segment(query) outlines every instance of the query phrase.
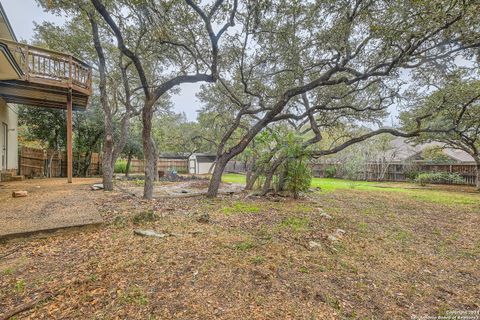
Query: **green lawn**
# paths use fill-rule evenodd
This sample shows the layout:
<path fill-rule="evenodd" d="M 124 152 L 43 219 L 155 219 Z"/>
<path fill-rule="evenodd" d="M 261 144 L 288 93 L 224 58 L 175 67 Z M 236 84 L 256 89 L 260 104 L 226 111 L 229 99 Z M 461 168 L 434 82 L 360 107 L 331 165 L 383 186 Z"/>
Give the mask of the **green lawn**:
<path fill-rule="evenodd" d="M 451 191 L 435 190 L 428 188 L 423 189 L 417 185 L 409 183 L 367 182 L 369 181 L 357 181 L 329 178 L 313 178 L 311 183 L 312 187 L 319 187 L 322 192 L 332 192 L 336 190 L 346 189 L 367 191 L 390 192 L 400 192 L 412 198 L 422 201 L 447 204 L 478 204 L 480 207 L 480 194 Z M 224 174 L 222 181 L 232 183 L 245 184 L 245 175 L 237 174 Z"/>

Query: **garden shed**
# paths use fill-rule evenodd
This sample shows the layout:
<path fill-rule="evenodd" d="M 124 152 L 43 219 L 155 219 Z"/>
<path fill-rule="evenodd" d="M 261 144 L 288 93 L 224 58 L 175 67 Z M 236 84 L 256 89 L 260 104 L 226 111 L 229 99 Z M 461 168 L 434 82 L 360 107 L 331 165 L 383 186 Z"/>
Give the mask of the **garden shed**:
<path fill-rule="evenodd" d="M 214 167 L 215 159 L 216 161 L 216 156 L 214 155 L 198 153 L 193 153 L 189 158 L 189 173 L 192 174 L 207 174 L 212 172 Z"/>

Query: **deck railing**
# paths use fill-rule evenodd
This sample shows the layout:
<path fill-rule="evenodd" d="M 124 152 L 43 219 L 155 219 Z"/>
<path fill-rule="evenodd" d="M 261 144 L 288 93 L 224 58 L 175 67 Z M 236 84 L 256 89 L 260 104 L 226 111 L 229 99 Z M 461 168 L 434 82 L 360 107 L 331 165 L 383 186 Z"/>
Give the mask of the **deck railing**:
<path fill-rule="evenodd" d="M 0 39 L 1 42 L 6 44 L 14 57 L 23 74 L 20 76 L 22 80 L 42 84 L 69 88 L 89 95 L 91 93 L 92 71 L 89 65 L 76 58 L 71 55 L 51 50 L 29 45 L 3 39 Z"/>

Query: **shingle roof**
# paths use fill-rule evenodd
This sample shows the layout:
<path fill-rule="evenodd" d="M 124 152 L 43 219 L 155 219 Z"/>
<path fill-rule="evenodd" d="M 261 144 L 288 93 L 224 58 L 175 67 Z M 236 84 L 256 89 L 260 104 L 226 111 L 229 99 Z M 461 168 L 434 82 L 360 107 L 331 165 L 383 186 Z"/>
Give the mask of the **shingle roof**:
<path fill-rule="evenodd" d="M 385 157 L 393 161 L 398 161 L 413 160 L 420 155 L 422 151 L 429 147 L 436 146 L 443 147 L 445 144 L 438 142 L 433 142 L 422 144 L 416 145 L 407 142 L 407 138 L 397 137 L 390 142 L 391 147 L 392 148 L 385 153 Z M 451 148 L 444 148 L 443 153 L 447 156 L 458 162 L 471 162 L 475 160 L 468 154 L 464 151 Z"/>

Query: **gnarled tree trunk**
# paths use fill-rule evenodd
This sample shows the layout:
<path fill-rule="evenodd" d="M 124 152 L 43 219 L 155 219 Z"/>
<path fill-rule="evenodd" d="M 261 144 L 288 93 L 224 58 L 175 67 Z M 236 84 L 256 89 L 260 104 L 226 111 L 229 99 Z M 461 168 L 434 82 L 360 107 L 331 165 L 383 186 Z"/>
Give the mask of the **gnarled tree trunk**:
<path fill-rule="evenodd" d="M 142 111 L 142 119 L 143 125 L 142 134 L 142 138 L 145 160 L 145 175 L 144 188 L 143 199 L 153 199 L 153 191 L 155 175 L 155 164 L 156 158 L 155 153 L 155 147 L 151 136 L 152 124 L 153 111 L 151 105 L 145 105 Z"/>
<path fill-rule="evenodd" d="M 106 132 L 104 140 L 104 143 L 102 159 L 102 180 L 105 191 L 113 191 L 113 183 L 114 165 L 112 160 L 113 156 L 113 141 L 112 134 Z"/>
<path fill-rule="evenodd" d="M 212 175 L 207 193 L 207 197 L 208 197 L 212 198 L 217 196 L 221 181 L 222 175 L 227 164 L 229 160 L 230 159 L 224 156 L 217 159 Z"/>
<path fill-rule="evenodd" d="M 129 173 L 131 165 L 131 161 L 133 156 L 132 152 L 129 152 L 127 158 L 127 160 L 125 172 L 125 177 L 129 177 Z"/>
<path fill-rule="evenodd" d="M 278 168 L 283 162 L 285 160 L 283 156 L 279 158 L 275 159 L 271 166 L 271 168 L 267 171 L 262 191 L 262 195 L 265 195 L 270 191 L 271 187 L 271 183 L 276 172 Z"/>

